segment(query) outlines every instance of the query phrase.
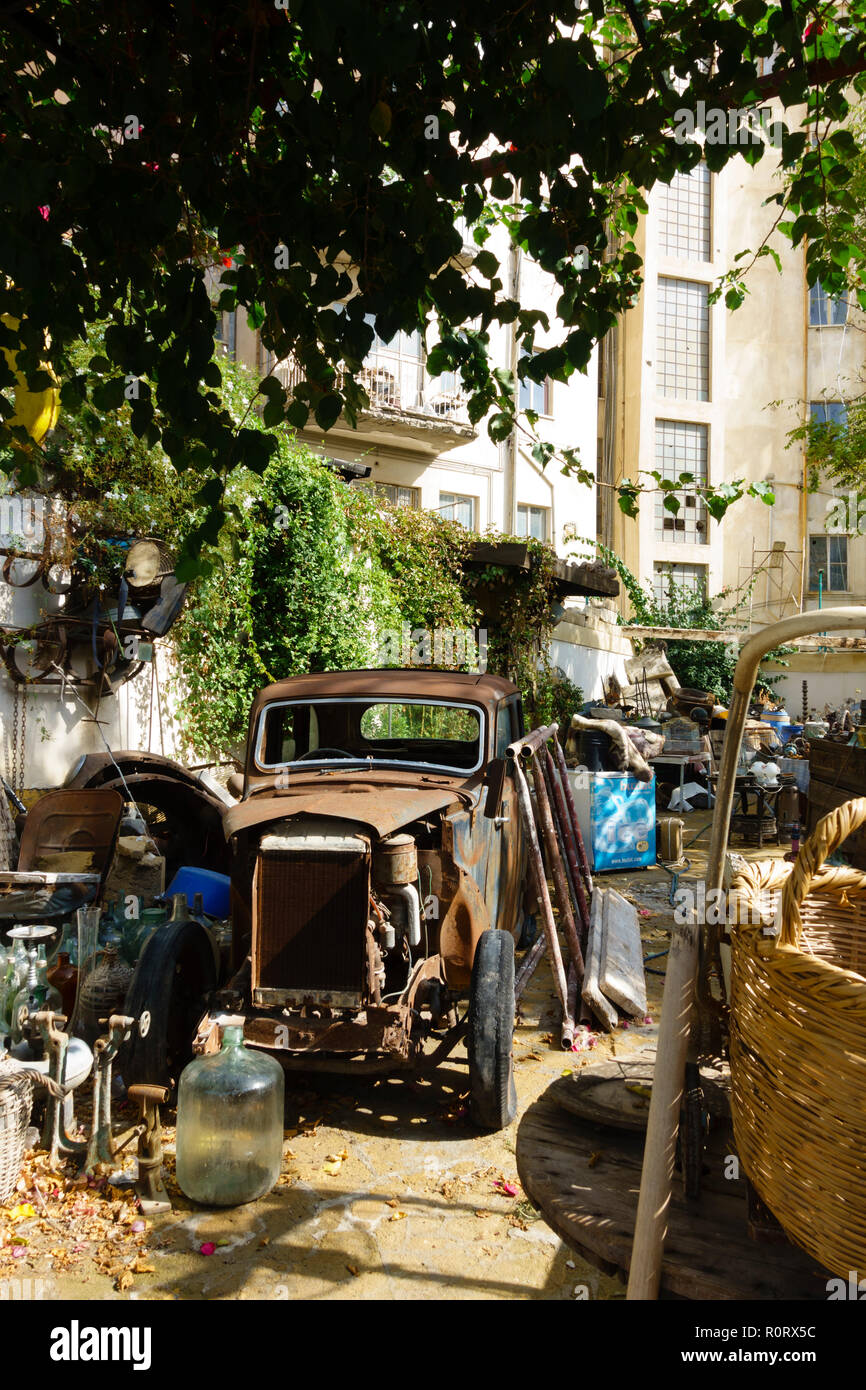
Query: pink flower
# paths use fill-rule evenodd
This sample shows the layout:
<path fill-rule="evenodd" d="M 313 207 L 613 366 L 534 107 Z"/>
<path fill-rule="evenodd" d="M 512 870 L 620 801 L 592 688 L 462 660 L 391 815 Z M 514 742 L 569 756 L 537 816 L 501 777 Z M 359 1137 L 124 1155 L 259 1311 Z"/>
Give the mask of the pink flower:
<path fill-rule="evenodd" d="M 517 1188 L 512 1184 L 503 1180 L 496 1180 L 493 1185 L 495 1189 L 510 1197 L 517 1196 Z"/>
<path fill-rule="evenodd" d="M 200 1247 L 200 1253 L 205 1256 L 209 1256 L 215 1253 L 216 1246 L 214 1242 L 205 1242 Z"/>
<path fill-rule="evenodd" d="M 38 207 L 38 211 L 44 220 L 48 220 L 50 211 L 50 207 L 47 205 L 43 205 Z"/>
<path fill-rule="evenodd" d="M 144 1232 L 146 1228 L 146 1223 L 142 1220 L 135 1220 L 131 1225 L 131 1231 L 136 1234 Z"/>
<path fill-rule="evenodd" d="M 14 1246 L 11 1252 L 13 1258 L 19 1259 L 25 1257 L 27 1253 L 26 1247 L 20 1246 Z"/>

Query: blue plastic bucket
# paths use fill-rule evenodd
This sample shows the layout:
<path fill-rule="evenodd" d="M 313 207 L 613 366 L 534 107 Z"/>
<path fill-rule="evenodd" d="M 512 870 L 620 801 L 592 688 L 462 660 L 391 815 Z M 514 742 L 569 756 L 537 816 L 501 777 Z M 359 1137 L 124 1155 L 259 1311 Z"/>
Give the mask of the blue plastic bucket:
<path fill-rule="evenodd" d="M 230 914 L 230 878 L 217 872 L 195 867 L 180 867 L 166 891 L 165 897 L 170 898 L 175 894 L 185 894 L 191 909 L 196 894 L 201 892 L 204 912 L 215 918 L 227 918 Z"/>

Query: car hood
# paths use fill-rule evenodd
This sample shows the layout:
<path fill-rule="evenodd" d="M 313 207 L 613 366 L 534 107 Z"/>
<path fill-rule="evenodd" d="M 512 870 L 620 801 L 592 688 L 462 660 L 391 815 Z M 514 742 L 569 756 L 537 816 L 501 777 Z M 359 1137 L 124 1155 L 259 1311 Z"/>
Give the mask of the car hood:
<path fill-rule="evenodd" d="M 458 801 L 470 806 L 476 798 L 470 791 L 452 787 L 423 789 L 417 787 L 354 785 L 330 788 L 304 788 L 271 796 L 254 796 L 227 811 L 223 821 L 224 834 L 229 838 L 240 831 L 258 825 L 299 815 L 327 817 L 370 826 L 380 838 L 413 821 Z"/>

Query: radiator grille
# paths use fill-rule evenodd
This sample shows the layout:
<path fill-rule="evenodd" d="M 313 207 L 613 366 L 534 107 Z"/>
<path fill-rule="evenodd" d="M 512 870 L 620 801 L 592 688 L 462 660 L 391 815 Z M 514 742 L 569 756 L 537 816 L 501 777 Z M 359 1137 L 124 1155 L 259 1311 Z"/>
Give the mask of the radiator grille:
<path fill-rule="evenodd" d="M 257 863 L 256 922 L 252 983 L 254 991 L 277 991 L 288 996 L 333 994 L 345 997 L 333 1002 L 361 1003 L 366 977 L 366 925 L 369 907 L 369 859 L 367 853 L 308 849 L 261 852 Z M 280 1002 L 259 993 L 257 1002 Z"/>

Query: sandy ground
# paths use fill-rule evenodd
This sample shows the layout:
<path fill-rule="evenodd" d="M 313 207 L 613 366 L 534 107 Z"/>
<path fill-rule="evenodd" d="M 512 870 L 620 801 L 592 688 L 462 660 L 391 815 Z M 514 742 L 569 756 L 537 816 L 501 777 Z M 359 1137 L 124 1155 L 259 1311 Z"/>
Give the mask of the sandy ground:
<path fill-rule="evenodd" d="M 626 1057 L 655 1040 L 666 957 L 648 960 L 648 1022 L 624 1026 L 612 1036 L 590 1035 L 579 1053 L 565 1053 L 558 1047 L 558 1012 L 547 962 L 542 961 L 521 1002 L 514 1042 L 518 1119 L 499 1135 L 479 1135 L 464 1116 L 468 1074 L 457 1053 L 428 1081 L 288 1077 L 283 1174 L 275 1190 L 255 1203 L 231 1210 L 201 1209 L 182 1196 L 173 1180 L 173 1130 L 167 1130 L 166 1178 L 173 1201 L 172 1214 L 143 1222 L 131 1198 L 116 1187 L 76 1187 L 36 1166 L 25 1170 L 39 1179 L 17 1195 L 17 1211 L 0 1224 L 0 1295 L 29 1287 L 31 1297 L 83 1299 L 623 1299 L 624 1286 L 584 1262 L 555 1236 L 525 1198 L 516 1177 L 515 1146 L 520 1116 L 554 1079 L 597 1058 Z M 668 900 L 671 879 L 655 868 L 603 878 L 633 898 L 640 908 L 645 956 L 665 951 L 673 910 Z M 693 863 L 682 884 L 701 878 L 708 836 L 687 851 Z M 687 817 L 686 840 L 709 822 L 710 812 Z"/>

